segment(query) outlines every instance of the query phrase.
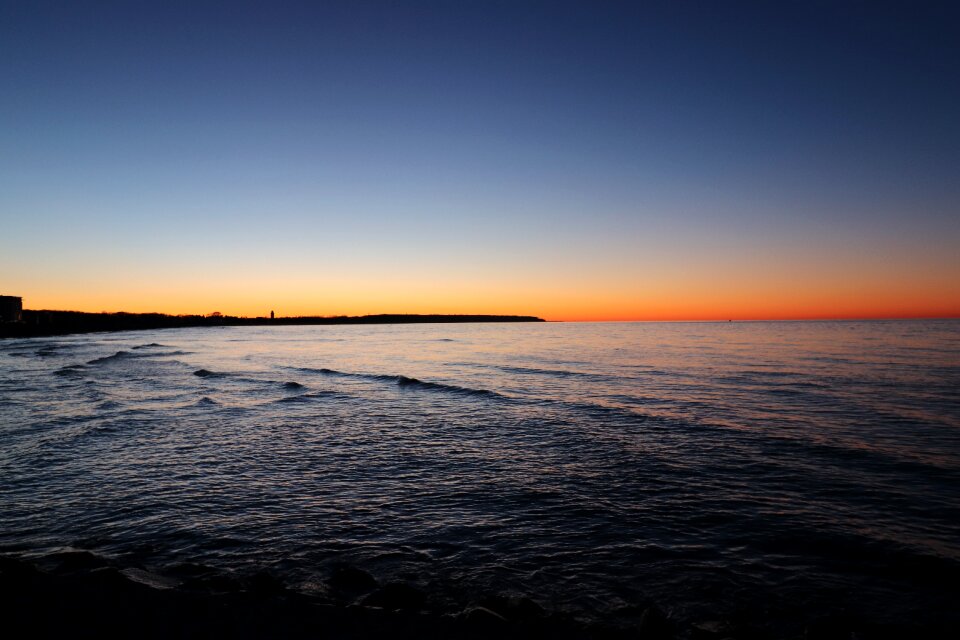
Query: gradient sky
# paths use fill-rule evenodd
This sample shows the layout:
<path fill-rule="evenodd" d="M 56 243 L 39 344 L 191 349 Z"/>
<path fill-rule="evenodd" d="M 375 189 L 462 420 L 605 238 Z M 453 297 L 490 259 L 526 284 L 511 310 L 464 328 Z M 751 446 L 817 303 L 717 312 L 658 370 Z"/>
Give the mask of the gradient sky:
<path fill-rule="evenodd" d="M 804 2 L 301 2 L 30 2 L 0 1 L 0 293 L 22 295 L 27 308 L 265 315 L 396 313 L 522 313 L 560 320 L 960 316 L 960 18 L 952 3 Z"/>

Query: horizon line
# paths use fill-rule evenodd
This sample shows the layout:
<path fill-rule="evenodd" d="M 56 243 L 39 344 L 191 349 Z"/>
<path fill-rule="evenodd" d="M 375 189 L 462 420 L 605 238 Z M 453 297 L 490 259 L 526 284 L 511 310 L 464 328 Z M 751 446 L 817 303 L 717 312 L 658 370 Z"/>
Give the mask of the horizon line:
<path fill-rule="evenodd" d="M 305 314 L 286 316 L 277 315 L 275 319 L 339 318 L 381 316 L 496 316 L 536 317 L 550 323 L 721 323 L 744 322 L 808 322 L 843 321 L 885 321 L 908 320 L 960 320 L 960 312 L 938 315 L 851 315 L 822 315 L 803 317 L 721 317 L 703 318 L 687 317 L 665 318 L 588 318 L 554 319 L 536 314 L 508 313 L 411 313 L 379 312 L 364 314 Z M 59 312 L 101 314 L 160 315 L 176 317 L 211 317 L 212 313 L 170 313 L 159 311 L 132 312 L 128 311 L 84 311 L 72 309 L 23 309 L 23 311 L 40 312 Z M 248 319 L 269 319 L 269 315 L 234 315 L 222 312 L 221 316 Z"/>

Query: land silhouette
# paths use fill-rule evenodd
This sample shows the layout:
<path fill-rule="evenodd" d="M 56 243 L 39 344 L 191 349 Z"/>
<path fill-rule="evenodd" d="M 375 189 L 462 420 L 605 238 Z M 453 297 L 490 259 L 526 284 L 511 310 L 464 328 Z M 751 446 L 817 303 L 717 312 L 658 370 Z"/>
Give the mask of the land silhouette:
<path fill-rule="evenodd" d="M 13 337 L 28 337 L 112 331 L 148 330 L 193 327 L 308 325 L 379 324 L 450 323 L 507 322 L 545 322 L 540 317 L 517 315 L 455 314 L 382 314 L 355 316 L 305 316 L 275 317 L 272 311 L 270 317 L 244 317 L 225 315 L 217 312 L 207 315 L 171 315 L 159 313 L 93 313 L 74 311 L 46 310 L 31 310 L 23 309 L 21 322 L 0 323 L 0 338 Z"/>

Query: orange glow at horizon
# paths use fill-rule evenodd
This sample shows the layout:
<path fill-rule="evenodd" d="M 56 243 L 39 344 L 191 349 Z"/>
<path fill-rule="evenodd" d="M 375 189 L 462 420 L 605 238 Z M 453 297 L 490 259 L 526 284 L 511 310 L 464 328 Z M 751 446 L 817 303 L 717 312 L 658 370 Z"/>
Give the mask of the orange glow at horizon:
<path fill-rule="evenodd" d="M 24 296 L 24 308 L 143 313 L 206 314 L 216 311 L 229 315 L 256 317 L 275 311 L 278 316 L 323 316 L 389 313 L 488 314 L 532 315 L 555 321 L 692 321 L 960 317 L 960 287 L 954 282 L 927 282 L 925 287 L 909 283 L 874 285 L 862 282 L 832 283 L 828 285 L 794 283 L 789 287 L 759 282 L 722 285 L 708 281 L 696 284 L 676 282 L 642 286 L 580 286 L 568 288 L 560 282 L 508 286 L 504 283 L 466 282 L 377 283 L 367 281 L 339 283 L 293 281 L 274 283 L 245 280 L 218 281 L 199 286 L 184 282 L 141 288 L 116 286 L 84 291 L 71 290 L 68 286 L 42 287 L 4 293 Z"/>
<path fill-rule="evenodd" d="M 90 256 L 67 269 L 62 263 L 10 263 L 0 278 L 0 293 L 23 296 L 26 309 L 57 309 L 96 312 L 158 312 L 172 314 L 208 314 L 214 311 L 239 316 L 319 316 L 407 313 L 532 315 L 555 321 L 692 321 L 949 317 L 960 317 L 960 261 L 948 244 L 861 249 L 796 246 L 689 243 L 685 253 L 676 246 L 619 246 L 572 254 L 557 252 L 533 257 L 518 250 L 507 253 L 445 255 L 371 254 L 350 260 L 338 254 L 291 250 L 270 261 L 244 259 L 242 251 L 172 261 L 137 259 L 135 255 Z"/>

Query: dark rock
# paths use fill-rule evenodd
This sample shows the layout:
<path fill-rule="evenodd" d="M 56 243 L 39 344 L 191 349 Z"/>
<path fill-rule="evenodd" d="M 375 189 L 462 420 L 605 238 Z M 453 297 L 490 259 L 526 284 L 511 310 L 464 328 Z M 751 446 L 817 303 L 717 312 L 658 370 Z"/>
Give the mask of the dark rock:
<path fill-rule="evenodd" d="M 213 574 L 201 576 L 187 580 L 182 585 L 183 589 L 190 591 L 196 591 L 212 593 L 232 593 L 240 591 L 243 586 L 240 582 L 231 576 L 223 574 Z"/>
<path fill-rule="evenodd" d="M 427 600 L 424 592 L 410 585 L 403 583 L 390 583 L 365 597 L 362 603 L 366 606 L 380 607 L 389 610 L 405 610 L 412 611 L 421 609 Z"/>
<path fill-rule="evenodd" d="M 488 609 L 509 620 L 526 620 L 538 618 L 544 616 L 546 613 L 544 609 L 530 598 L 524 597 L 507 597 L 500 595 L 494 595 L 480 600 L 479 605 L 484 608 Z"/>
<path fill-rule="evenodd" d="M 0 556 L 0 575 L 3 579 L 4 584 L 14 585 L 19 581 L 25 581 L 38 576 L 39 572 L 34 566 L 30 564 L 17 559 L 4 556 Z"/>
<path fill-rule="evenodd" d="M 499 614 L 487 608 L 480 606 L 467 609 L 461 614 L 465 622 L 471 627 L 479 631 L 492 631 L 498 628 L 502 628 L 507 624 L 507 620 Z"/>
<path fill-rule="evenodd" d="M 103 567 L 91 571 L 87 574 L 90 585 L 109 590 L 125 592 L 132 592 L 141 586 L 128 578 L 118 569 L 111 567 Z"/>
<path fill-rule="evenodd" d="M 284 592 L 286 589 L 285 585 L 277 578 L 269 573 L 264 571 L 260 571 L 253 575 L 246 581 L 248 590 L 254 593 L 263 595 L 268 594 L 278 594 Z"/>
<path fill-rule="evenodd" d="M 724 621 L 712 620 L 707 620 L 692 624 L 690 628 L 690 640 L 724 640 L 729 637 L 731 632 L 730 625 Z"/>
<path fill-rule="evenodd" d="M 634 621 L 634 625 L 652 604 L 649 602 L 637 602 L 635 603 L 627 604 L 614 608 L 610 612 L 610 616 L 621 619 Z"/>
<path fill-rule="evenodd" d="M 539 604 L 527 597 L 522 597 L 517 599 L 513 610 L 518 618 L 524 619 L 541 617 L 546 615 L 546 611 Z"/>
<path fill-rule="evenodd" d="M 52 554 L 42 559 L 44 564 L 53 564 L 56 568 L 56 572 L 69 573 L 88 571 L 107 567 L 111 565 L 107 560 L 88 551 L 68 551 Z"/>
<path fill-rule="evenodd" d="M 371 575 L 365 571 L 348 565 L 342 565 L 335 568 L 329 580 L 329 585 L 336 590 L 342 592 L 356 595 L 370 592 L 379 586 L 377 580 Z"/>
<path fill-rule="evenodd" d="M 836 612 L 818 619 L 808 624 L 804 637 L 809 640 L 834 640 L 847 639 L 851 637 L 853 622 L 845 615 L 841 612 Z"/>
<path fill-rule="evenodd" d="M 166 569 L 165 573 L 180 579 L 195 578 L 206 575 L 211 575 L 214 571 L 212 568 L 202 565 L 194 563 L 180 563 Z"/>
<path fill-rule="evenodd" d="M 665 613 L 655 606 L 651 606 L 646 609 L 640 617 L 638 625 L 638 630 L 640 637 L 644 640 L 667 640 L 675 637 L 675 633 L 674 625 L 671 620 L 667 617 Z"/>

